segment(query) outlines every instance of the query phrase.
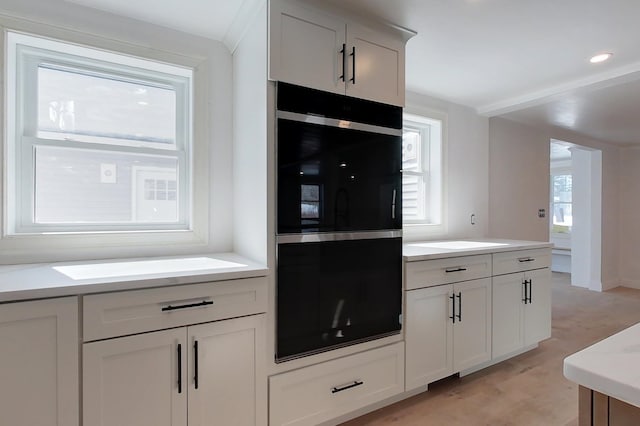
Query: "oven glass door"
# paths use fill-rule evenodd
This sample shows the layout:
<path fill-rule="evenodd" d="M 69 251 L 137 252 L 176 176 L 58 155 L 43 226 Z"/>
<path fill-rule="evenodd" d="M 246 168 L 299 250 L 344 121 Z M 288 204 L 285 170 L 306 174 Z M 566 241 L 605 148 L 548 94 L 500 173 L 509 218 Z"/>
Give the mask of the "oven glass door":
<path fill-rule="evenodd" d="M 276 360 L 282 361 L 399 332 L 401 325 L 400 321 L 402 289 L 402 238 L 355 240 L 283 244 L 278 245 L 277 294 L 277 343 Z"/>
<path fill-rule="evenodd" d="M 397 136 L 289 120 L 278 119 L 278 132 L 277 166 L 278 234 L 311 232 L 368 231 L 402 229 L 401 185 L 401 171 L 402 141 L 401 136 Z"/>

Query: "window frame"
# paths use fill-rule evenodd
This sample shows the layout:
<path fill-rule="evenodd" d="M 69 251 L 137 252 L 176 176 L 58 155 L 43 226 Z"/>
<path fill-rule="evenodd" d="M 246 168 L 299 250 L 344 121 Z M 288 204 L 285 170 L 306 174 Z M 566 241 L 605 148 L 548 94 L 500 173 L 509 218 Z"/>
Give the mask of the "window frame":
<path fill-rule="evenodd" d="M 405 219 L 403 214 L 403 228 L 410 233 L 444 233 L 446 230 L 444 206 L 445 182 L 445 173 L 444 168 L 447 125 L 447 115 L 439 112 L 406 108 L 403 117 L 403 132 L 405 128 L 419 129 L 422 135 L 429 133 L 428 139 L 421 137 L 420 157 L 421 170 L 417 172 L 403 170 L 403 174 L 419 176 L 423 178 L 422 193 L 424 200 L 424 219 Z"/>
<path fill-rule="evenodd" d="M 231 187 L 225 183 L 231 174 L 228 138 L 231 128 L 226 107 L 230 105 L 231 94 L 230 89 L 231 62 L 226 50 L 194 43 L 190 37 L 178 35 L 165 40 L 148 37 L 147 33 L 114 31 L 101 36 L 78 29 L 69 29 L 17 18 L 0 17 L 0 63 L 6 76 L 0 87 L 0 122 L 4 123 L 0 138 L 0 197 L 2 204 L 0 211 L 0 250 L 3 254 L 0 264 L 14 264 L 88 260 L 108 258 L 138 258 L 144 256 L 160 256 L 229 251 L 231 240 L 229 205 L 231 201 Z M 6 39 L 9 32 L 31 35 L 127 56 L 149 60 L 193 70 L 192 99 L 191 109 L 193 142 L 192 153 L 192 220 L 190 229 L 177 231 L 168 230 L 87 232 L 12 234 L 8 230 L 9 209 L 6 202 L 14 172 L 12 164 L 6 161 L 8 157 L 7 141 L 9 137 L 7 122 L 12 108 L 8 95 L 13 89 L 6 84 L 8 79 Z M 74 21 L 70 18 L 67 22 L 71 25 Z"/>
<path fill-rule="evenodd" d="M 6 170 L 4 206 L 5 212 L 3 235 L 8 236 L 53 233 L 85 233 L 115 232 L 128 233 L 146 231 L 192 231 L 193 135 L 193 70 L 183 66 L 166 64 L 150 58 L 135 57 L 123 52 L 118 53 L 30 34 L 7 30 L 5 34 L 7 50 L 7 101 L 7 133 L 5 147 L 5 164 Z M 108 222 L 84 224 L 40 224 L 35 221 L 35 182 L 36 166 L 35 157 L 38 146 L 50 146 L 70 149 L 160 156 L 175 159 L 178 169 L 180 204 L 178 222 L 118 223 Z M 67 68 L 101 76 L 116 77 L 115 80 L 172 88 L 176 95 L 176 134 L 173 146 L 161 146 L 152 142 L 104 140 L 98 141 L 51 139 L 38 137 L 37 129 L 38 111 L 37 75 L 39 67 L 43 64 L 54 69 Z"/>
<path fill-rule="evenodd" d="M 553 198 L 554 198 L 554 185 L 553 178 L 556 176 L 564 176 L 566 175 L 573 176 L 571 167 L 565 166 L 559 167 L 552 167 L 550 171 L 550 187 L 549 185 L 550 193 L 550 207 L 549 228 L 550 236 L 556 238 L 570 240 L 572 233 L 572 229 L 569 230 L 569 232 L 563 233 L 553 232 L 553 228 L 554 209 L 556 203 Z M 572 202 L 566 202 L 560 201 L 559 204 L 570 204 L 573 209 L 573 189 L 572 191 Z"/>

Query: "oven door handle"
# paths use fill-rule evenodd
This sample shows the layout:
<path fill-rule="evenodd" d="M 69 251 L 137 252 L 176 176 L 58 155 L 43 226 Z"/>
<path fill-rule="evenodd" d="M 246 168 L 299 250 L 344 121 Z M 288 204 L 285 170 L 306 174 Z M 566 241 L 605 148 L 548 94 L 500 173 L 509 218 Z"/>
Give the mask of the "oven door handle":
<path fill-rule="evenodd" d="M 392 201 L 391 206 L 391 216 L 394 221 L 396 218 L 396 204 L 397 190 L 395 189 L 393 189 Z"/>

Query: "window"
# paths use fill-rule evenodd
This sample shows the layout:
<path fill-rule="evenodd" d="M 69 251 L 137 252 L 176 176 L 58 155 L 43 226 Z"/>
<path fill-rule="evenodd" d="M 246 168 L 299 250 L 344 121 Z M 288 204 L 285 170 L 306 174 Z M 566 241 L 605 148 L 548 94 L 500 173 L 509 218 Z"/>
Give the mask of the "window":
<path fill-rule="evenodd" d="M 402 157 L 403 177 L 403 220 L 405 224 L 414 224 L 435 225 L 441 223 L 442 210 L 442 176 L 441 169 L 443 121 L 435 119 L 404 113 Z"/>
<path fill-rule="evenodd" d="M 551 176 L 551 204 L 550 208 L 553 215 L 551 233 L 558 234 L 570 235 L 572 226 L 572 174 L 557 174 Z"/>
<path fill-rule="evenodd" d="M 192 155 L 191 122 L 192 71 L 186 68 L 27 35 L 9 32 L 8 37 L 8 107 L 6 227 L 9 234 L 115 231 L 188 230 L 191 226 L 191 159 Z"/>

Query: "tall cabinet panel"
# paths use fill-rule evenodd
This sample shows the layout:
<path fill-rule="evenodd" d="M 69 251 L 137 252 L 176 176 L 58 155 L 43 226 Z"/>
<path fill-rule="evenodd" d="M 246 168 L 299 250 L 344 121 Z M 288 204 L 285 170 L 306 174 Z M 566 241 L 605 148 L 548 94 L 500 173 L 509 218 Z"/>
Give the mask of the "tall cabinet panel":
<path fill-rule="evenodd" d="M 188 381 L 185 360 L 187 355 L 186 332 L 184 328 L 175 329 L 84 344 L 83 350 L 84 416 L 84 425 L 99 426 L 187 426 L 187 385 Z"/>
<path fill-rule="evenodd" d="M 77 426 L 79 422 L 78 333 L 78 306 L 76 297 L 6 304 L 0 305 L 0 408 L 0 424 L 15 426 Z"/>

